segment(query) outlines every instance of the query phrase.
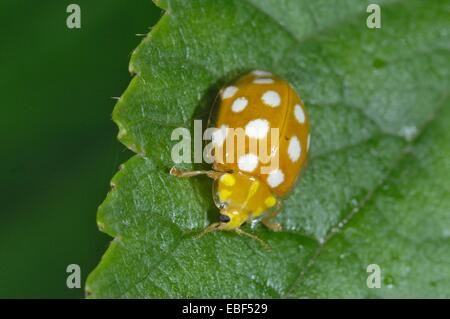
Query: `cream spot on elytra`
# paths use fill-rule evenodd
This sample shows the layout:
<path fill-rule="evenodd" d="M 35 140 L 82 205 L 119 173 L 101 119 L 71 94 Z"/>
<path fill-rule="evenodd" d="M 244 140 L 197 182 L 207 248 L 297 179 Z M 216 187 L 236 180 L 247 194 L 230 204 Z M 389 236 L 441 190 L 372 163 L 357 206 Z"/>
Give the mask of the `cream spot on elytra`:
<path fill-rule="evenodd" d="M 262 96 L 261 99 L 264 104 L 269 106 L 272 107 L 278 107 L 281 103 L 281 98 L 279 94 L 275 91 L 271 90 L 267 90 Z"/>
<path fill-rule="evenodd" d="M 295 117 L 300 124 L 303 124 L 305 121 L 305 115 L 302 107 L 298 104 L 296 104 L 294 108 L 294 113 Z"/>
<path fill-rule="evenodd" d="M 299 141 L 297 137 L 295 136 L 294 136 L 290 139 L 288 147 L 288 155 L 292 162 L 296 162 L 300 157 L 301 153 L 301 146 Z"/>
<path fill-rule="evenodd" d="M 267 181 L 270 187 L 274 188 L 280 185 L 284 180 L 284 174 L 280 169 L 276 169 L 272 171 L 271 171 L 268 176 Z"/>
<path fill-rule="evenodd" d="M 262 138 L 266 137 L 269 130 L 269 123 L 267 120 L 263 119 L 258 119 L 250 121 L 246 126 L 245 129 L 245 134 L 251 138 L 263 139 Z"/>
<path fill-rule="evenodd" d="M 222 94 L 222 98 L 225 99 L 229 98 L 235 95 L 235 94 L 238 90 L 239 89 L 235 86 L 229 86 L 224 89 Z"/>
<path fill-rule="evenodd" d="M 248 100 L 244 97 L 240 97 L 235 100 L 234 101 L 231 107 L 232 111 L 236 113 L 241 112 L 246 108 L 248 104 Z"/>
<path fill-rule="evenodd" d="M 214 146 L 218 147 L 222 146 L 227 136 L 228 132 L 228 127 L 227 125 L 223 125 L 219 128 L 216 128 L 212 134 L 212 142 Z"/>
<path fill-rule="evenodd" d="M 259 70 L 255 70 L 251 73 L 257 76 L 270 76 L 273 74 L 267 71 Z"/>
<path fill-rule="evenodd" d="M 258 157 L 254 154 L 250 153 L 248 154 L 242 155 L 238 160 L 238 166 L 241 171 L 250 172 L 254 171 L 256 168 L 258 164 Z"/>
<path fill-rule="evenodd" d="M 253 80 L 253 83 L 258 84 L 270 84 L 274 83 L 274 80 L 271 78 L 255 78 L 257 79 Z"/>

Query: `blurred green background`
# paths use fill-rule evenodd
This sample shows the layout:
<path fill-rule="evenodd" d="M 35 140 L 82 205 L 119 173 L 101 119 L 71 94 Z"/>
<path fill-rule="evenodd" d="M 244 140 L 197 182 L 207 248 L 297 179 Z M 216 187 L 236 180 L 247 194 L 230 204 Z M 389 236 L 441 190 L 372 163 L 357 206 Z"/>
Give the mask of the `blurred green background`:
<path fill-rule="evenodd" d="M 121 163 L 132 154 L 116 141 L 117 128 L 110 118 L 115 101 L 111 97 L 120 96 L 129 82 L 128 63 L 132 51 L 141 40 L 136 34 L 146 34 L 163 13 L 149 0 L 89 0 L 64 1 L 0 0 L 0 89 L 1 95 L 0 134 L 2 143 L 0 189 L 0 298 L 22 297 L 27 298 L 83 298 L 84 289 L 70 289 L 66 288 L 66 265 L 73 263 L 80 265 L 83 285 L 87 276 L 99 261 L 111 238 L 98 231 L 95 220 L 97 208 L 104 198 L 109 188 L 109 181 Z M 81 6 L 81 29 L 67 29 L 66 24 L 66 8 L 71 2 Z"/>

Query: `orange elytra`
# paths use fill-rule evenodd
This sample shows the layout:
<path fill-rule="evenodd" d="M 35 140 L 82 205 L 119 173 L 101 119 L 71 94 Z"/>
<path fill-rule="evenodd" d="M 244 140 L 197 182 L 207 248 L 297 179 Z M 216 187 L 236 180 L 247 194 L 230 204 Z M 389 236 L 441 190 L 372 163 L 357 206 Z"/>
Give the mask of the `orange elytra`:
<path fill-rule="evenodd" d="M 267 71 L 255 70 L 243 76 L 233 83 L 221 89 L 218 96 L 219 102 L 210 120 L 217 129 L 212 135 L 212 142 L 214 158 L 213 169 L 209 171 L 200 171 L 182 172 L 175 168 L 170 171 L 172 175 L 186 177 L 204 174 L 214 179 L 213 190 L 214 201 L 220 210 L 219 222 L 208 226 L 202 234 L 218 230 L 231 230 L 258 239 L 253 235 L 240 230 L 241 225 L 248 221 L 259 220 L 270 229 L 276 231 L 281 230 L 281 226 L 270 221 L 281 211 L 281 201 L 293 187 L 306 161 L 310 143 L 309 120 L 302 100 L 288 82 Z"/>

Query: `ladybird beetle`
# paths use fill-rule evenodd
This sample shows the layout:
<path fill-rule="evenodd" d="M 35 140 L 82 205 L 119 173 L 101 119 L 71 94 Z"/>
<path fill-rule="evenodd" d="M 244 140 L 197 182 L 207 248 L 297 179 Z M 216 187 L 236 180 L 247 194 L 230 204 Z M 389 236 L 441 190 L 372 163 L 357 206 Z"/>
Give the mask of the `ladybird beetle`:
<path fill-rule="evenodd" d="M 281 199 L 287 195 L 294 185 L 298 175 L 306 162 L 310 142 L 309 123 L 303 102 L 293 88 L 284 80 L 267 71 L 255 70 L 245 75 L 232 84 L 219 91 L 217 107 L 211 115 L 210 122 L 214 122 L 216 129 L 212 135 L 212 142 L 214 159 L 212 171 L 181 171 L 174 167 L 170 171 L 172 176 L 187 177 L 205 174 L 214 180 L 213 189 L 213 197 L 216 205 L 220 210 L 219 221 L 206 228 L 201 235 L 212 231 L 223 230 L 232 230 L 242 235 L 250 236 L 262 242 L 259 238 L 240 229 L 241 225 L 248 221 L 259 220 L 272 231 L 281 231 L 281 226 L 271 221 L 281 211 Z M 244 138 L 240 144 L 236 133 L 239 129 L 243 134 Z M 265 152 L 261 152 L 265 146 Z"/>

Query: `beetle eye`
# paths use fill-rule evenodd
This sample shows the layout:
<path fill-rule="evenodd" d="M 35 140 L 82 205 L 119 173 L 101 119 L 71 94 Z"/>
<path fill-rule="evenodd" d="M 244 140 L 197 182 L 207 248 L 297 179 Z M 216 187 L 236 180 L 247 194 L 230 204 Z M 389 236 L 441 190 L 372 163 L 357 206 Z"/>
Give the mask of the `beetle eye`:
<path fill-rule="evenodd" d="M 219 215 L 219 220 L 224 223 L 226 223 L 230 221 L 230 217 L 226 215 L 222 214 Z"/>

